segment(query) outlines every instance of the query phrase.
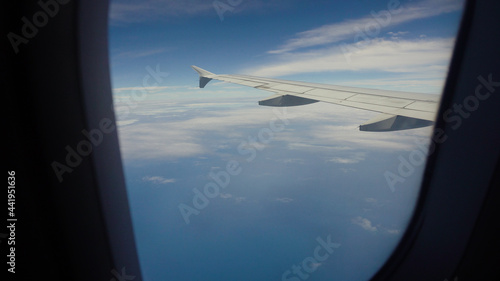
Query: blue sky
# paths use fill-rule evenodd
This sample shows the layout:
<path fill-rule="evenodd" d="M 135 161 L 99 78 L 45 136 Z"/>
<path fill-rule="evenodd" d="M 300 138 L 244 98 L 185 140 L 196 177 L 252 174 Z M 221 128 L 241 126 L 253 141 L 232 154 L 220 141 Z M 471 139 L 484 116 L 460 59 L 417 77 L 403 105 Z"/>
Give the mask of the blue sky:
<path fill-rule="evenodd" d="M 278 110 L 257 105 L 257 101 L 267 97 L 270 93 L 212 80 L 204 89 L 197 88 L 198 76 L 189 66 L 196 65 L 215 73 L 244 74 L 332 84 L 439 94 L 445 78 L 461 13 L 461 1 L 200 1 L 150 1 L 112 1 L 110 12 L 110 61 L 116 112 L 119 120 L 119 136 L 140 260 L 145 280 L 303 280 L 305 275 L 292 272 L 298 265 L 310 280 L 366 280 L 382 265 L 403 234 L 417 196 L 423 164 L 417 163 L 403 180 L 391 189 L 385 176 L 388 172 L 398 173 L 398 165 L 420 150 L 418 143 L 427 141 L 431 128 L 383 133 L 360 132 L 357 127 L 378 114 L 370 112 L 321 103 Z M 182 204 L 194 207 L 195 189 L 201 191 L 212 182 L 219 188 L 197 214 L 189 215 L 189 224 L 179 209 Z M 323 259 L 310 262 L 319 240 L 326 241 L 328 236 L 338 247 Z M 226 178 L 224 187 L 211 176 L 226 173 L 230 164 L 237 165 L 239 172 Z"/>

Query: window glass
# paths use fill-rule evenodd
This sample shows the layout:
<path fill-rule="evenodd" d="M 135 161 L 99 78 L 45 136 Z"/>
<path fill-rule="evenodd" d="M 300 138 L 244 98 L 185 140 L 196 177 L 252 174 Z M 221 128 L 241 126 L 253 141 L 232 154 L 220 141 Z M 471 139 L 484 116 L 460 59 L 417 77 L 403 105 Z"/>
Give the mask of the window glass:
<path fill-rule="evenodd" d="M 335 85 L 440 95 L 446 75 L 463 6 L 462 1 L 363 1 L 289 1 L 233 0 L 143 1 L 113 0 L 110 7 L 109 42 L 115 113 L 118 119 L 120 143 L 139 258 L 145 280 L 367 280 L 380 268 L 393 251 L 405 231 L 417 199 L 433 126 L 386 132 L 361 132 L 358 127 L 381 113 L 321 102 L 293 107 L 259 106 L 257 102 L 275 94 L 250 87 L 213 80 L 200 90 L 197 73 L 189 66 L 194 65 L 217 74 L 240 74 Z"/>

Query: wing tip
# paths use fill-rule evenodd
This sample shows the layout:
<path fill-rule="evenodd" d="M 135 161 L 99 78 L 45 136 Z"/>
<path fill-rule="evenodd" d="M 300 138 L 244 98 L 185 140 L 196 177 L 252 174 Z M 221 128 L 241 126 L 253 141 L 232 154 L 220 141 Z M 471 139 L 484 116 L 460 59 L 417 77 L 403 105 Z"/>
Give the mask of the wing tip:
<path fill-rule="evenodd" d="M 191 65 L 191 69 L 192 68 L 198 73 L 200 77 L 208 77 L 214 75 L 215 75 L 215 74 L 206 70 L 201 68 L 194 65 Z"/>
<path fill-rule="evenodd" d="M 199 75 L 199 88 L 204 88 L 212 79 L 211 77 L 215 75 L 215 74 L 201 68 L 194 65 L 191 65 L 191 69 L 192 67 Z"/>

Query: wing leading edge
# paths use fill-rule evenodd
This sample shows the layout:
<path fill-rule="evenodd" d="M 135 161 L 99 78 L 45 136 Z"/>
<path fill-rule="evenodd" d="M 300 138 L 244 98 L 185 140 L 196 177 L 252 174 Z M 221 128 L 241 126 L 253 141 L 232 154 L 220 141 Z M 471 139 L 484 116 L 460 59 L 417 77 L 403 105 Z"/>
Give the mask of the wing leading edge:
<path fill-rule="evenodd" d="M 351 87 L 275 79 L 243 75 L 218 75 L 195 66 L 191 66 L 199 75 L 199 87 L 203 88 L 213 79 L 251 87 L 267 91 L 274 92 L 272 96 L 263 100 L 259 101 L 259 105 L 270 106 L 296 106 L 314 103 L 320 101 L 382 113 L 359 127 L 361 131 L 392 131 L 418 128 L 433 125 L 440 97 L 436 95 L 416 93 Z"/>

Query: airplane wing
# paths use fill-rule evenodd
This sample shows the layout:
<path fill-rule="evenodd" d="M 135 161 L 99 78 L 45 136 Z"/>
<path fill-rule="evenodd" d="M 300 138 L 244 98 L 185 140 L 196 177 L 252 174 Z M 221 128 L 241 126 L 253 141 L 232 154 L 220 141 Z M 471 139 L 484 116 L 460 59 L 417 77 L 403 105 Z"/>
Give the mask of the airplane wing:
<path fill-rule="evenodd" d="M 199 75 L 199 87 L 203 88 L 213 79 L 256 88 L 275 93 L 268 98 L 259 101 L 259 105 L 270 106 L 295 106 L 308 104 L 320 101 L 340 105 L 377 112 L 382 113 L 359 127 L 361 131 L 393 131 L 424 127 L 433 124 L 438 107 L 440 95 L 371 89 L 302 82 L 258 77 L 245 75 L 220 75 L 212 73 L 196 66 L 191 66 Z"/>

